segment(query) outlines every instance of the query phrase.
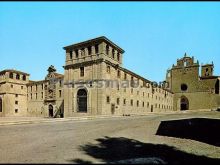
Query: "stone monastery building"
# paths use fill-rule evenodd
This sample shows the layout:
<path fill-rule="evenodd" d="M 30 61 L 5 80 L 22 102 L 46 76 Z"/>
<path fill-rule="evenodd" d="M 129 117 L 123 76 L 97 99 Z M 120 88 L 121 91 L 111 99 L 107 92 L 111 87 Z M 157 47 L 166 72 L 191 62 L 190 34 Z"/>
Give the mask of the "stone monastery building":
<path fill-rule="evenodd" d="M 214 64 L 203 65 L 201 76 L 199 74 L 199 62 L 194 63 L 194 58 L 185 56 L 181 59 L 177 61 L 177 65 L 173 65 L 172 69 L 167 72 L 166 80 L 163 85 L 156 85 L 151 81 L 127 69 L 122 67 L 122 62 L 124 50 L 108 39 L 103 36 L 97 38 L 64 47 L 66 54 L 64 70 L 64 75 L 57 73 L 55 68 L 51 65 L 48 69 L 48 73 L 44 80 L 36 81 L 29 80 L 30 75 L 24 72 L 11 69 L 0 71 L 0 116 L 24 116 L 61 117 L 69 117 L 87 115 L 119 115 L 148 114 L 154 112 L 160 112 L 201 109 L 213 109 L 220 106 L 219 81 L 219 77 L 213 75 Z"/>

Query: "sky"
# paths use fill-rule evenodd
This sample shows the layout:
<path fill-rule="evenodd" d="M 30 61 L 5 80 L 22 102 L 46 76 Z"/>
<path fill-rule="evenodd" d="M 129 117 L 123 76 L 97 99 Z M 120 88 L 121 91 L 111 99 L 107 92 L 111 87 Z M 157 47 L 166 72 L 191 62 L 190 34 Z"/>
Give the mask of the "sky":
<path fill-rule="evenodd" d="M 172 67 L 178 58 L 182 58 L 186 52 L 188 56 L 194 56 L 195 60 L 199 60 L 200 64 L 204 64 L 214 62 L 215 66 L 214 71 L 215 75 L 220 75 L 220 2 L 0 2 L 0 70 L 9 69 L 14 69 L 26 72 L 31 74 L 30 80 L 43 80 L 47 73 L 47 68 L 53 64 L 59 73 L 64 73 L 65 57 L 65 52 L 63 47 L 69 45 L 101 36 L 105 36 L 120 47 L 125 50 L 123 57 L 123 67 L 132 71 L 152 81 L 164 81 L 167 69 Z"/>

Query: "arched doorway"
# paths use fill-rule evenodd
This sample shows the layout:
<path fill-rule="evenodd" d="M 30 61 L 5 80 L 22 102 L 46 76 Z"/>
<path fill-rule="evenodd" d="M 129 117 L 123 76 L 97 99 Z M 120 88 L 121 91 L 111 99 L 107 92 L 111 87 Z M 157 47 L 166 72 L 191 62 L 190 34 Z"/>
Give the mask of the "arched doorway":
<path fill-rule="evenodd" d="M 49 107 L 49 117 L 53 117 L 53 105 L 50 104 Z"/>
<path fill-rule="evenodd" d="M 189 103 L 188 99 L 184 96 L 182 96 L 180 102 L 180 110 L 188 110 L 189 108 Z"/>
<path fill-rule="evenodd" d="M 87 91 L 84 89 L 79 89 L 77 93 L 77 98 L 78 112 L 87 112 Z"/>
<path fill-rule="evenodd" d="M 2 98 L 0 96 L 0 111 L 1 113 L 3 108 L 2 107 Z"/>

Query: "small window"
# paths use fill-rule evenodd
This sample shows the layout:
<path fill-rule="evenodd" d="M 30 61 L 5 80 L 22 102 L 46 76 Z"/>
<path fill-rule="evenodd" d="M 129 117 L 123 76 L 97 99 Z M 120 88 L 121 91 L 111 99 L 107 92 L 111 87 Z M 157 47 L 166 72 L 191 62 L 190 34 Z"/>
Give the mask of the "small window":
<path fill-rule="evenodd" d="M 109 55 L 109 47 L 110 46 L 106 45 L 106 54 Z"/>
<path fill-rule="evenodd" d="M 125 106 L 126 104 L 126 100 L 125 98 L 123 102 L 124 104 Z"/>
<path fill-rule="evenodd" d="M 142 104 L 143 108 L 144 106 L 144 101 Z"/>
<path fill-rule="evenodd" d="M 10 73 L 9 76 L 9 78 L 13 79 L 13 73 Z"/>
<path fill-rule="evenodd" d="M 31 100 L 32 98 L 32 93 L 31 95 Z"/>
<path fill-rule="evenodd" d="M 110 66 L 107 66 L 107 73 L 110 73 Z"/>
<path fill-rule="evenodd" d="M 106 98 L 106 102 L 109 103 L 110 103 L 110 97 L 108 95 Z"/>
<path fill-rule="evenodd" d="M 133 100 L 131 100 L 130 104 L 131 102 L 131 106 L 133 106 Z"/>
<path fill-rule="evenodd" d="M 73 57 L 73 54 L 71 50 L 69 53 L 70 55 L 70 59 L 74 58 Z"/>
<path fill-rule="evenodd" d="M 121 104 L 120 103 L 120 99 L 118 97 L 117 99 L 117 105 Z"/>
<path fill-rule="evenodd" d="M 11 88 L 13 88 L 13 85 L 11 85 Z"/>
<path fill-rule="evenodd" d="M 62 87 L 62 80 L 59 81 L 59 86 Z"/>
<path fill-rule="evenodd" d="M 18 109 L 15 109 L 15 113 L 18 113 Z"/>
<path fill-rule="evenodd" d="M 15 96 L 17 99 L 18 95 L 18 94 L 16 94 Z"/>
<path fill-rule="evenodd" d="M 80 76 L 83 77 L 84 75 L 84 67 L 80 67 Z"/>
<path fill-rule="evenodd" d="M 117 60 L 120 61 L 120 53 L 117 53 Z"/>
<path fill-rule="evenodd" d="M 75 50 L 75 54 L 77 59 L 78 57 L 79 53 L 78 55 L 78 50 Z"/>
<path fill-rule="evenodd" d="M 96 54 L 100 52 L 99 51 L 98 45 L 99 44 L 95 45 L 95 52 Z"/>
<path fill-rule="evenodd" d="M 128 79 L 127 78 L 127 74 L 125 72 L 124 74 L 124 80 Z"/>
<path fill-rule="evenodd" d="M 22 77 L 23 81 L 26 81 L 26 75 L 23 75 L 23 79 Z"/>
<path fill-rule="evenodd" d="M 120 78 L 120 71 L 119 69 L 117 74 L 118 78 Z"/>
<path fill-rule="evenodd" d="M 21 89 L 23 89 L 23 86 L 21 86 Z"/>
<path fill-rule="evenodd" d="M 36 86 L 36 92 L 37 90 L 37 84 Z"/>
<path fill-rule="evenodd" d="M 137 101 L 137 107 L 139 107 L 139 101 Z"/>
<path fill-rule="evenodd" d="M 37 98 L 37 92 L 36 94 L 36 100 Z"/>
<path fill-rule="evenodd" d="M 92 53 L 92 49 L 90 45 L 88 48 L 88 55 L 91 55 Z"/>
<path fill-rule="evenodd" d="M 41 92 L 41 97 L 43 100 L 43 92 Z"/>
<path fill-rule="evenodd" d="M 43 84 L 41 86 L 43 91 L 44 87 Z"/>
<path fill-rule="evenodd" d="M 18 101 L 15 101 L 15 104 L 18 105 Z"/>
<path fill-rule="evenodd" d="M 59 90 L 59 95 L 60 99 L 62 95 L 62 91 L 60 90 Z"/>
<path fill-rule="evenodd" d="M 17 81 L 18 80 L 20 79 L 20 75 L 18 73 L 16 76 Z"/>
<path fill-rule="evenodd" d="M 0 112 L 2 112 L 2 111 L 3 107 L 2 109 L 3 103 L 1 96 L 0 98 Z"/>
<path fill-rule="evenodd" d="M 116 50 L 112 49 L 112 57 L 114 60 L 115 56 L 115 51 Z"/>

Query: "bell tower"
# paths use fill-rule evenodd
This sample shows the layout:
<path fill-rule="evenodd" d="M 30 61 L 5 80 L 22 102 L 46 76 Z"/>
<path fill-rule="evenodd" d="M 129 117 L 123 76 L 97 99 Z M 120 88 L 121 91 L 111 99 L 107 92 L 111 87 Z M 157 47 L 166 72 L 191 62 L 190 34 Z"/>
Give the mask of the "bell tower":
<path fill-rule="evenodd" d="M 212 64 L 210 64 L 202 65 L 201 76 L 202 77 L 208 77 L 213 76 L 214 66 L 213 62 Z"/>

